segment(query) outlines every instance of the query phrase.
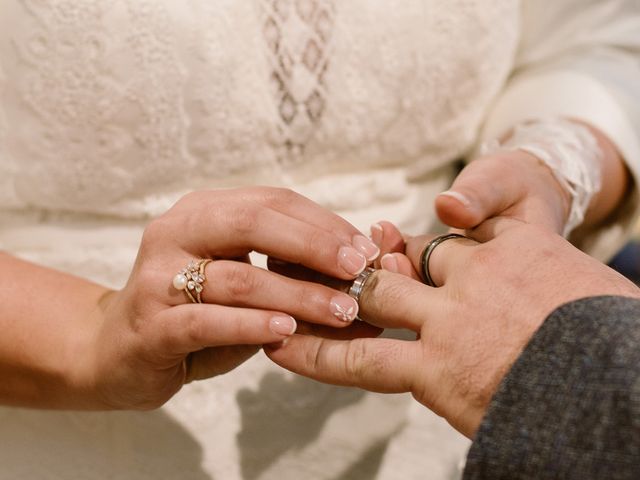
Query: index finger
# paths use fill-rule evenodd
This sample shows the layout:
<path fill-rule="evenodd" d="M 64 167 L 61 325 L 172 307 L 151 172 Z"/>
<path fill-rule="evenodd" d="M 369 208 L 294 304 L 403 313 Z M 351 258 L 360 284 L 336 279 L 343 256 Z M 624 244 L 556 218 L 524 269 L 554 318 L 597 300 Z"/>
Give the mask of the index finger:
<path fill-rule="evenodd" d="M 344 218 L 310 199 L 290 189 L 274 187 L 252 187 L 247 189 L 239 189 L 238 194 L 247 196 L 259 203 L 291 217 L 310 224 L 334 234 L 344 242 L 354 244 L 369 261 L 375 260 L 380 251 L 373 242 L 366 243 L 368 240 L 366 236 Z"/>
<path fill-rule="evenodd" d="M 179 215 L 168 215 L 167 227 L 160 232 L 166 238 L 167 230 L 187 252 L 204 257 L 236 257 L 254 250 L 289 262 L 301 264 L 335 277 L 346 279 L 355 277 L 366 267 L 367 263 L 379 253 L 379 249 L 352 226 L 345 226 L 331 231 L 264 205 L 259 202 L 223 192 L 200 192 L 190 196 L 175 210 Z M 308 211 L 308 218 L 313 217 L 321 207 L 317 206 Z"/>

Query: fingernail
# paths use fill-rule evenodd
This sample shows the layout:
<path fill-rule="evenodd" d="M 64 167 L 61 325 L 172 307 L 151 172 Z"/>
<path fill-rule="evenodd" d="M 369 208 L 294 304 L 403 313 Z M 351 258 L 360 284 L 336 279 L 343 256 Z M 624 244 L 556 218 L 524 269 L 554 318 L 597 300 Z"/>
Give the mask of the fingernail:
<path fill-rule="evenodd" d="M 274 333 L 287 336 L 292 335 L 296 331 L 297 325 L 295 319 L 289 316 L 283 315 L 271 317 L 269 326 L 270 330 Z"/>
<path fill-rule="evenodd" d="M 364 255 L 358 252 L 355 248 L 347 246 L 342 246 L 338 253 L 338 261 L 344 270 L 351 275 L 359 275 L 366 268 L 367 260 Z"/>
<path fill-rule="evenodd" d="M 384 231 L 381 225 L 377 223 L 373 224 L 372 224 L 370 228 L 371 236 L 372 241 L 379 247 L 382 243 L 384 234 Z"/>
<path fill-rule="evenodd" d="M 330 309 L 332 314 L 340 320 L 344 322 L 352 322 L 357 316 L 359 308 L 357 302 L 352 297 L 345 295 L 335 295 L 330 302 Z"/>
<path fill-rule="evenodd" d="M 380 250 L 377 245 L 368 238 L 362 235 L 357 235 L 353 237 L 352 242 L 353 246 L 364 255 L 367 261 L 372 261 L 376 259 L 380 253 Z"/>
<path fill-rule="evenodd" d="M 470 200 L 464 195 L 456 191 L 449 190 L 441 193 L 439 195 L 443 196 L 447 196 L 455 199 L 459 201 L 462 205 L 466 207 L 470 207 L 472 205 Z"/>
<path fill-rule="evenodd" d="M 382 269 L 395 273 L 398 273 L 399 269 L 397 260 L 394 255 L 390 254 L 385 254 L 381 259 L 381 265 Z"/>

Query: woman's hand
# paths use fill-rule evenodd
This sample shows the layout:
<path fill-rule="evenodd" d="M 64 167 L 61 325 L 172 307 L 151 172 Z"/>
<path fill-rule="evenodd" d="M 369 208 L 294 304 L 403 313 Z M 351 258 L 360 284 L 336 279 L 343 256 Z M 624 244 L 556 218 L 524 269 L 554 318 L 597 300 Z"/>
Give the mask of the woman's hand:
<path fill-rule="evenodd" d="M 436 210 L 442 221 L 452 227 L 466 230 L 469 236 L 478 239 L 473 229 L 487 219 L 498 217 L 512 218 L 527 223 L 543 226 L 557 233 L 563 233 L 569 217 L 572 199 L 565 186 L 560 183 L 546 164 L 533 155 L 521 150 L 499 152 L 474 160 L 459 175 L 450 189 L 436 198 Z M 629 173 L 622 157 L 610 139 L 598 129 L 576 119 L 567 121 L 583 132 L 588 132 L 594 141 L 593 145 L 586 143 L 566 160 L 570 162 L 583 162 L 586 169 L 599 169 L 602 181 L 590 199 L 582 224 L 585 229 L 596 226 L 614 212 L 621 202 L 629 186 Z M 548 152 L 552 156 L 563 150 L 571 151 L 576 148 L 574 144 L 580 138 L 571 133 L 567 142 Z M 549 144 L 557 144 L 559 139 L 549 138 Z M 534 145 L 540 142 L 538 138 L 533 141 Z"/>
<path fill-rule="evenodd" d="M 379 333 L 376 328 L 350 324 L 358 312 L 356 302 L 348 295 L 317 284 L 293 280 L 251 265 L 247 254 L 256 251 L 345 280 L 354 278 L 378 253 L 378 249 L 347 222 L 294 192 L 272 187 L 190 193 L 146 228 L 135 265 L 125 288 L 114 293 L 79 279 L 10 259 L 14 283 L 25 286 L 38 280 L 39 294 L 28 296 L 29 290 L 20 289 L 7 299 L 3 312 L 15 340 L 0 339 L 0 371 L 8 373 L 5 383 L 13 386 L 0 389 L 0 399 L 12 404 L 64 408 L 109 409 L 145 409 L 159 407 L 180 389 L 183 383 L 228 372 L 254 354 L 263 344 L 281 341 L 296 331 L 295 318 L 339 330 L 338 338 Z M 173 277 L 193 259 L 214 259 L 206 265 L 202 304 L 191 303 L 183 292 L 172 287 Z M 19 303 L 14 322 L 7 305 L 15 300 Z M 28 393 L 46 383 L 49 395 Z M 48 321 L 32 328 L 42 317 Z M 31 341 L 25 341 L 26 332 L 31 332 Z"/>
<path fill-rule="evenodd" d="M 468 164 L 458 176 L 449 190 L 436 197 L 436 210 L 440 218 L 446 225 L 460 229 L 471 230 L 487 219 L 500 216 L 519 220 L 526 223 L 543 226 L 557 233 L 562 233 L 568 217 L 571 199 L 569 194 L 554 176 L 550 169 L 534 156 L 523 151 L 513 151 L 482 157 Z"/>
<path fill-rule="evenodd" d="M 430 273 L 439 288 L 431 288 L 417 281 L 419 257 L 429 237 L 408 239 L 407 256 L 397 253 L 392 254 L 395 273 L 379 270 L 369 278 L 361 297 L 361 317 L 379 327 L 402 328 L 414 331 L 418 337 L 413 341 L 376 338 L 333 340 L 296 334 L 281 344 L 264 349 L 271 359 L 289 370 L 328 383 L 361 387 L 372 391 L 393 393 L 411 392 L 416 399 L 449 421 L 456 429 L 471 437 L 477 429 L 492 397 L 501 381 L 537 329 L 554 309 L 564 303 L 586 296 L 611 294 L 640 297 L 638 288 L 620 275 L 574 248 L 563 239 L 544 228 L 501 219 L 483 224 L 481 235 L 495 239 L 481 245 L 470 239 L 446 240 L 434 250 L 430 260 Z"/>

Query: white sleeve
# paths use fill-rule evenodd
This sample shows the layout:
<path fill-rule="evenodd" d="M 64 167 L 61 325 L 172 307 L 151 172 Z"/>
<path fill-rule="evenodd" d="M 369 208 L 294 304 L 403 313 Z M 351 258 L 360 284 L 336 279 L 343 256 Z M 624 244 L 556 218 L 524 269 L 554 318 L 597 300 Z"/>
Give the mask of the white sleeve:
<path fill-rule="evenodd" d="M 522 37 L 512 76 L 490 111 L 482 133 L 482 139 L 496 138 L 524 120 L 552 116 L 568 116 L 581 119 L 598 128 L 612 140 L 625 159 L 635 181 L 635 186 L 640 185 L 640 0 L 522 0 Z M 636 187 L 609 221 L 598 230 L 579 238 L 571 237 L 574 243 L 598 258 L 607 259 L 626 241 L 640 213 Z"/>

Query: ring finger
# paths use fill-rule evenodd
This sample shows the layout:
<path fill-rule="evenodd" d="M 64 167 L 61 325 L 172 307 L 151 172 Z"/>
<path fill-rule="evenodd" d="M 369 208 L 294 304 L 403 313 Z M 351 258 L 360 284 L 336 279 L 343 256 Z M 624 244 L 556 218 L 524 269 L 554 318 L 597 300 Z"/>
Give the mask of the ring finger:
<path fill-rule="evenodd" d="M 429 256 L 428 261 L 424 263 L 424 268 L 427 269 L 433 282 L 436 286 L 440 286 L 445 285 L 449 273 L 455 269 L 459 262 L 466 262 L 473 247 L 478 245 L 478 242 L 466 237 L 451 237 L 437 244 Z M 432 242 L 441 236 L 425 235 L 412 238 L 407 242 L 406 254 L 411 261 L 415 270 L 424 276 L 422 261 L 427 246 Z"/>
<path fill-rule="evenodd" d="M 205 268 L 205 279 L 201 296 L 204 303 L 238 307 L 246 307 L 286 312 L 296 318 L 314 323 L 338 327 L 343 327 L 351 323 L 358 314 L 358 303 L 347 294 L 319 284 L 291 279 L 275 273 L 241 262 L 229 260 L 216 260 L 207 264 Z M 184 298 L 176 297 L 174 303 L 184 303 Z"/>

